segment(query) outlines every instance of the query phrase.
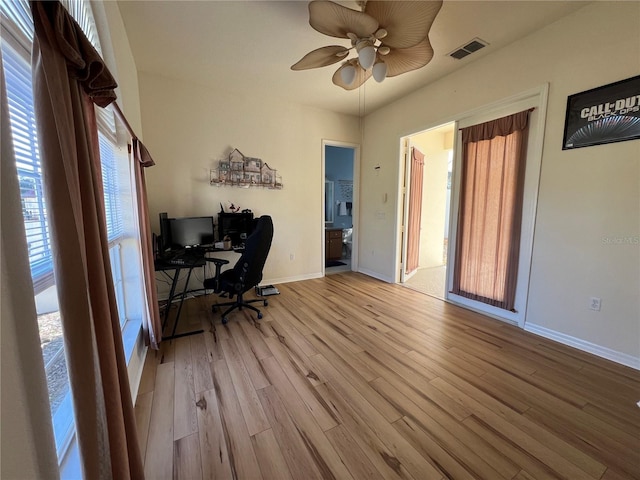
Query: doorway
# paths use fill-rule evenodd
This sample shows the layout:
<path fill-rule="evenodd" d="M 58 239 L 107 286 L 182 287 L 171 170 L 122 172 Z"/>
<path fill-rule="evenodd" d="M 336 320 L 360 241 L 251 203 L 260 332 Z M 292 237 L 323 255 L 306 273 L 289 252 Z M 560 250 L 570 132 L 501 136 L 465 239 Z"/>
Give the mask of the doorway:
<path fill-rule="evenodd" d="M 452 168 L 455 124 L 450 123 L 409 136 L 405 140 L 406 149 L 405 162 L 405 216 L 406 234 L 403 239 L 403 252 L 401 282 L 408 287 L 441 299 L 445 298 L 447 267 Z"/>
<path fill-rule="evenodd" d="M 323 251 L 323 269 L 325 274 L 329 274 L 344 271 L 356 270 L 357 252 L 357 200 L 358 160 L 359 146 L 340 142 L 323 141 L 323 175 L 324 179 L 323 198 L 323 235 L 322 239 Z"/>

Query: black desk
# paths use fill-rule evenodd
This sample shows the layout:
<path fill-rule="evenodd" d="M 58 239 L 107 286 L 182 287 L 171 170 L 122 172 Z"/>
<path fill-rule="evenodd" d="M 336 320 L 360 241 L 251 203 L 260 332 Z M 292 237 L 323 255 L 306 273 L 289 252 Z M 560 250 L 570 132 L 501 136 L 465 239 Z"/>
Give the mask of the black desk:
<path fill-rule="evenodd" d="M 166 306 L 163 315 L 163 321 L 162 325 L 163 333 L 168 321 L 170 308 L 176 298 L 179 296 L 179 304 L 171 336 L 163 336 L 163 340 L 170 340 L 176 338 L 202 333 L 203 329 L 182 333 L 176 335 L 176 330 L 179 320 L 183 303 L 186 296 L 189 292 L 188 287 L 191 275 L 195 268 L 204 267 L 207 263 L 206 254 L 210 252 L 227 252 L 232 251 L 241 254 L 244 250 L 240 248 L 235 248 L 231 250 L 218 249 L 213 247 L 188 249 L 177 251 L 172 251 L 155 260 L 154 264 L 156 272 L 163 272 L 171 278 L 171 284 L 170 291 Z M 184 287 L 181 292 L 176 293 L 176 290 L 180 274 L 184 270 L 188 271 Z M 221 265 L 216 263 L 216 267 L 215 277 L 217 278 L 220 272 Z M 176 262 L 176 257 L 180 258 L 181 262 Z M 173 276 L 167 273 L 173 271 Z"/>
<path fill-rule="evenodd" d="M 170 308 L 177 296 L 180 297 L 179 304 L 171 336 L 167 337 L 163 336 L 163 341 L 195 334 L 202 333 L 203 330 L 192 331 L 175 335 L 176 330 L 179 320 L 184 300 L 188 291 L 188 287 L 191 275 L 194 268 L 206 266 L 205 251 L 183 253 L 181 257 L 182 264 L 171 258 L 177 254 L 173 252 L 165 258 L 160 258 L 155 261 L 155 272 L 159 271 L 163 272 L 172 279 L 169 295 L 165 309 L 162 327 L 164 332 L 168 319 Z M 176 294 L 176 290 L 181 270 L 185 270 L 188 272 L 182 292 Z M 173 271 L 172 277 L 168 272 Z"/>

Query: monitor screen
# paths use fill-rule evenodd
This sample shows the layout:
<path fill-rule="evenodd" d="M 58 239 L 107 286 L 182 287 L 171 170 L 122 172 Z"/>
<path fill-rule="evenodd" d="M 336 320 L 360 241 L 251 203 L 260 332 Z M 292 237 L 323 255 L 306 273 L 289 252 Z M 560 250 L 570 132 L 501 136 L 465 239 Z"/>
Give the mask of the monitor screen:
<path fill-rule="evenodd" d="M 199 245 L 206 245 L 214 243 L 214 221 L 212 216 L 207 217 L 190 217 L 170 219 L 170 227 L 172 246 L 175 248 L 193 247 Z"/>
<path fill-rule="evenodd" d="M 222 240 L 226 236 L 230 236 L 233 246 L 242 245 L 248 236 L 253 232 L 253 213 L 227 213 L 221 212 L 218 217 L 219 225 L 219 238 Z"/>

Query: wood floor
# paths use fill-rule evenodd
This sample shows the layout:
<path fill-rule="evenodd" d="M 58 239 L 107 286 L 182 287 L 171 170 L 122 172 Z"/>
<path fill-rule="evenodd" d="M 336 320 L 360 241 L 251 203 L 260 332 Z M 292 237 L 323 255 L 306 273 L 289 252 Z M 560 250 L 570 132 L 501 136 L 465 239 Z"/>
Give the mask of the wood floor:
<path fill-rule="evenodd" d="M 215 296 L 189 300 L 182 312 L 181 327 L 205 326 L 205 333 L 162 343 L 161 351 L 148 353 L 136 404 L 139 438 L 148 480 L 171 478 L 198 479 L 441 479 L 607 479 L 640 478 L 640 373 L 536 336 L 400 286 L 387 284 L 357 273 L 345 273 L 314 280 L 278 285 L 281 295 L 271 297 L 260 322 L 248 311 L 234 313 L 225 327 L 209 310 Z"/>

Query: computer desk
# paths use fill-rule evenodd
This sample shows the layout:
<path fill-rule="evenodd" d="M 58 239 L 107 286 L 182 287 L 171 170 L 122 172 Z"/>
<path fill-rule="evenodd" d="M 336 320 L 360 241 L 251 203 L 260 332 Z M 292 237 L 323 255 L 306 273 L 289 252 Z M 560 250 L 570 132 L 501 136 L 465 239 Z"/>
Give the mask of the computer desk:
<path fill-rule="evenodd" d="M 163 340 L 169 340 L 196 334 L 204 332 L 202 329 L 176 334 L 176 331 L 180 316 L 183 303 L 188 293 L 190 292 L 188 288 L 191 275 L 194 269 L 203 267 L 207 264 L 206 253 L 225 252 L 232 252 L 241 253 L 241 249 L 227 250 L 210 248 L 201 249 L 190 251 L 184 250 L 183 263 L 176 263 L 172 261 L 171 257 L 179 252 L 170 252 L 165 258 L 161 257 L 154 262 L 155 272 L 162 272 L 166 275 L 171 278 L 171 285 L 169 294 L 163 316 L 162 328 L 164 333 L 168 320 L 170 308 L 174 301 L 179 295 L 179 303 L 171 336 L 163 336 Z M 183 270 L 187 270 L 187 276 L 182 291 L 177 294 L 176 291 L 179 280 L 180 274 Z M 216 269 L 221 268 L 216 265 Z M 220 272 L 216 271 L 216 275 Z M 172 276 L 169 272 L 173 272 Z"/>

